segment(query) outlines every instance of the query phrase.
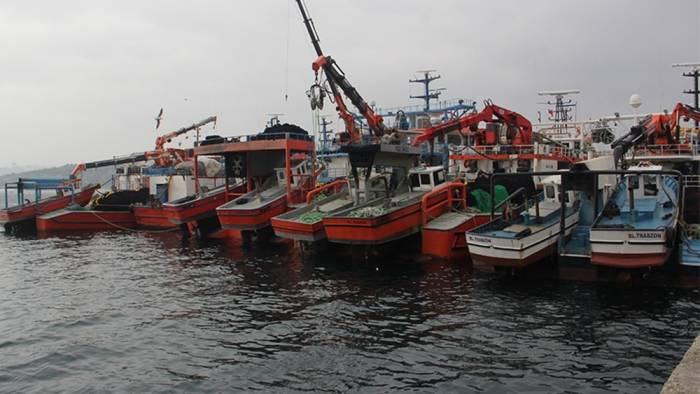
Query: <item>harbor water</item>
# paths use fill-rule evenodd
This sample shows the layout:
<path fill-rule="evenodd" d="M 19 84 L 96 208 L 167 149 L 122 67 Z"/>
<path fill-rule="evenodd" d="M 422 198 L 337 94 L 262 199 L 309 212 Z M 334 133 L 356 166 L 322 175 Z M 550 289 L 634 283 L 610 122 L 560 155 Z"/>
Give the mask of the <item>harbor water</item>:
<path fill-rule="evenodd" d="M 500 277 L 472 271 L 466 262 L 450 263 L 430 261 L 353 261 L 333 253 L 304 255 L 290 243 L 276 240 L 248 249 L 235 240 L 230 243 L 182 241 L 178 234 L 106 233 L 52 237 L 15 237 L 0 232 L 0 392 L 173 392 L 389 392 L 404 391 L 427 392 L 657 392 L 700 330 L 700 293 L 695 290 Z"/>

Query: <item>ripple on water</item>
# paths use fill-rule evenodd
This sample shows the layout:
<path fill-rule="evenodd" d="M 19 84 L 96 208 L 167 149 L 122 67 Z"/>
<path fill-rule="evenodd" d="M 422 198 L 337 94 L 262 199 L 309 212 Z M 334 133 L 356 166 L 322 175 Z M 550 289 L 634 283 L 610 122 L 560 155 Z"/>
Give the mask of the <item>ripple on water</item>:
<path fill-rule="evenodd" d="M 349 262 L 334 254 L 302 258 L 287 242 L 276 242 L 251 250 L 232 245 L 193 241 L 183 242 L 174 234 L 104 233 L 45 238 L 0 236 L 0 252 L 4 258 L 0 270 L 0 384 L 15 391 L 160 391 L 385 392 L 408 390 L 423 392 L 562 392 L 597 391 L 656 392 L 700 329 L 699 291 L 630 288 L 570 282 L 513 280 L 472 273 L 464 265 L 433 263 L 367 265 Z"/>

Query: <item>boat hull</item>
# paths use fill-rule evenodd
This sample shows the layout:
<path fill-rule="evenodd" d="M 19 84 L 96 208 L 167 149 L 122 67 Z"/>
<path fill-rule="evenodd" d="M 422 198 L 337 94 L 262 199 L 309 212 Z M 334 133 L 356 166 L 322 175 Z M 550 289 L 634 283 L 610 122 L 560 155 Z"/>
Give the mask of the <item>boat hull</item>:
<path fill-rule="evenodd" d="M 136 206 L 132 208 L 137 225 L 142 228 L 153 229 L 170 229 L 175 228 L 178 226 L 171 222 L 161 207 Z"/>
<path fill-rule="evenodd" d="M 285 220 L 280 220 L 275 217 L 271 218 L 271 225 L 272 225 L 276 236 L 299 241 L 312 242 L 319 241 L 326 238 L 326 232 L 322 220 L 314 223 L 304 223 Z"/>
<path fill-rule="evenodd" d="M 285 194 L 273 199 L 262 205 L 252 209 L 220 208 L 215 210 L 222 228 L 228 230 L 256 231 L 270 226 L 272 218 L 287 211 L 287 196 Z"/>
<path fill-rule="evenodd" d="M 135 229 L 137 225 L 134 215 L 131 211 L 106 211 L 84 210 L 69 210 L 65 209 L 50 214 L 39 216 L 36 220 L 37 230 L 43 232 L 82 231 L 99 231 L 112 230 Z"/>
<path fill-rule="evenodd" d="M 172 223 L 176 225 L 185 224 L 194 221 L 208 219 L 216 216 L 216 208 L 226 202 L 225 194 L 222 189 L 221 191 L 210 195 L 185 202 L 173 204 L 168 203 L 163 205 L 163 212 L 166 218 Z"/>
<path fill-rule="evenodd" d="M 648 267 L 664 266 L 672 251 L 671 245 L 674 239 L 668 239 L 669 235 L 666 230 L 631 230 L 609 229 L 598 229 L 592 228 L 590 233 L 591 255 L 591 263 L 595 265 L 630 269 Z"/>
<path fill-rule="evenodd" d="M 481 225 L 486 224 L 490 219 L 490 215 L 484 214 L 477 214 L 455 227 L 447 229 L 435 229 L 428 226 L 424 227 L 421 231 L 422 253 L 424 254 L 446 259 L 461 259 L 468 257 L 468 247 L 466 237 L 466 232 Z"/>
<path fill-rule="evenodd" d="M 466 234 L 470 258 L 477 265 L 497 266 L 515 268 L 523 268 L 550 256 L 555 250 L 556 245 L 561 233 L 559 221 L 520 239 L 498 237 L 470 232 Z M 565 218 L 565 236 L 569 236 L 579 219 L 577 210 Z"/>
<path fill-rule="evenodd" d="M 365 218 L 341 217 L 324 217 L 323 224 L 328 240 L 336 243 L 377 245 L 382 244 L 408 236 L 419 231 L 422 222 L 421 205 L 419 201 L 383 215 L 375 217 Z"/>
<path fill-rule="evenodd" d="M 353 202 L 348 196 L 348 192 L 342 192 L 335 195 L 313 203 L 303 207 L 292 210 L 284 214 L 276 216 L 271 219 L 271 224 L 275 233 L 279 237 L 298 241 L 311 242 L 316 242 L 327 238 L 322 218 L 316 222 L 307 223 L 299 220 L 305 215 L 311 212 L 323 212 L 325 216 L 352 206 Z"/>
<path fill-rule="evenodd" d="M 33 221 L 37 216 L 53 212 L 65 208 L 72 203 L 75 203 L 82 206 L 86 205 L 90 200 L 95 191 L 99 188 L 99 185 L 94 185 L 78 192 L 73 196 L 69 195 L 47 199 L 38 203 L 30 204 L 18 209 L 11 208 L 0 210 L 0 224 L 4 225 L 7 227 L 24 222 Z"/>

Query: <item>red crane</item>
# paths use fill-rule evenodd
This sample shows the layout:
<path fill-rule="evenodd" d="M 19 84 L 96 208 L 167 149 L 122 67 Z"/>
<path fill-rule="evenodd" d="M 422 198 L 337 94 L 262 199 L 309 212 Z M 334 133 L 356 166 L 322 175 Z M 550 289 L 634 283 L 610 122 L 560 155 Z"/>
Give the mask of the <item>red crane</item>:
<path fill-rule="evenodd" d="M 489 101 L 485 101 L 485 107 L 481 112 L 467 114 L 455 119 L 450 120 L 428 128 L 414 140 L 413 145 L 418 146 L 426 141 L 430 141 L 439 136 L 455 131 L 461 131 L 467 129 L 479 139 L 484 140 L 484 131 L 478 129 L 479 122 L 500 123 L 504 124 L 508 127 L 507 136 L 513 145 L 528 145 L 532 143 L 532 138 L 533 134 L 531 122 L 523 116 L 518 113 L 496 105 Z"/>
<path fill-rule="evenodd" d="M 151 160 L 154 160 L 156 165 L 162 167 L 167 167 L 188 159 L 185 150 L 172 148 L 165 148 L 165 144 L 171 142 L 172 139 L 188 132 L 199 128 L 207 124 L 218 121 L 216 115 L 199 122 L 172 132 L 167 133 L 156 138 L 154 150 L 121 158 L 104 160 L 87 163 L 81 163 L 76 165 L 71 173 L 71 178 L 77 178 L 79 174 L 89 168 L 97 168 L 107 166 Z"/>
<path fill-rule="evenodd" d="M 318 97 L 312 97 L 312 109 L 323 107 L 323 98 L 325 91 L 319 82 L 321 72 L 325 73 L 329 85 L 340 116 L 345 123 L 347 132 L 352 142 L 360 142 L 361 135 L 353 116 L 348 110 L 342 97 L 342 93 L 348 98 L 366 120 L 369 127 L 376 137 L 380 137 L 388 132 L 381 115 L 376 114 L 359 93 L 349 82 L 335 60 L 323 54 L 315 27 L 302 0 L 296 0 L 312 43 L 318 57 L 312 64 L 316 79 L 315 83 L 309 93 Z"/>
<path fill-rule="evenodd" d="M 688 105 L 677 103 L 671 115 L 667 113 L 650 115 L 641 121 L 647 140 L 654 139 L 654 144 L 661 145 L 679 143 L 680 131 L 679 125 L 681 117 L 700 121 L 700 111 Z"/>

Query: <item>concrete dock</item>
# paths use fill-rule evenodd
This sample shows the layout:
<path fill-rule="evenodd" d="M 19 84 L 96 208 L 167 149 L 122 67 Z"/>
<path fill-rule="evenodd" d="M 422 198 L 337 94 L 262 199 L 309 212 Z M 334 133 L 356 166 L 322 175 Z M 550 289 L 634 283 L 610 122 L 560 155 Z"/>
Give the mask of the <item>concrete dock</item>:
<path fill-rule="evenodd" d="M 663 394 L 674 394 L 687 393 L 700 394 L 700 336 L 698 336 L 688 350 L 681 361 L 676 367 L 667 381 L 664 385 L 662 391 Z"/>

